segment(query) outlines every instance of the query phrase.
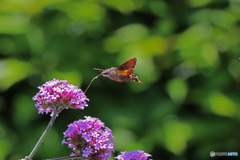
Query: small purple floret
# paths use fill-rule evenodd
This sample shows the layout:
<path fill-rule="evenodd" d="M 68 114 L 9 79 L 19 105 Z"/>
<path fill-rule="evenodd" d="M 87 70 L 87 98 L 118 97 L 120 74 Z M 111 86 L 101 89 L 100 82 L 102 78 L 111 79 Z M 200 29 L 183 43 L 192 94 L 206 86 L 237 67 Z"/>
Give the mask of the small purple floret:
<path fill-rule="evenodd" d="M 38 87 L 39 91 L 33 98 L 33 100 L 37 101 L 35 105 L 38 109 L 38 113 L 47 113 L 51 112 L 54 108 L 58 107 L 58 110 L 61 110 L 65 108 L 79 109 L 83 109 L 88 106 L 87 102 L 85 101 L 89 101 L 89 100 L 83 92 L 83 91 L 76 86 L 75 86 L 71 84 L 67 84 L 67 80 L 62 80 L 54 79 L 52 80 L 47 82 L 41 86 Z"/>
<path fill-rule="evenodd" d="M 107 127 L 105 127 L 104 123 L 99 120 L 98 118 L 94 118 L 89 116 L 85 116 L 83 120 L 74 121 L 74 122 L 68 125 L 68 129 L 64 132 L 64 138 L 63 143 L 68 144 L 68 147 L 73 149 L 74 153 L 70 154 L 76 156 L 80 156 L 83 158 L 93 159 L 100 160 L 106 160 L 110 158 L 111 157 L 111 153 L 114 152 L 114 147 L 113 149 L 114 144 L 113 140 L 110 140 L 113 138 L 111 130 Z"/>
<path fill-rule="evenodd" d="M 114 157 L 118 160 L 147 160 L 149 156 L 150 158 L 151 156 L 150 154 L 143 152 L 145 151 L 139 150 L 135 150 L 133 151 L 129 151 L 121 152 L 121 154 L 116 157 Z"/>

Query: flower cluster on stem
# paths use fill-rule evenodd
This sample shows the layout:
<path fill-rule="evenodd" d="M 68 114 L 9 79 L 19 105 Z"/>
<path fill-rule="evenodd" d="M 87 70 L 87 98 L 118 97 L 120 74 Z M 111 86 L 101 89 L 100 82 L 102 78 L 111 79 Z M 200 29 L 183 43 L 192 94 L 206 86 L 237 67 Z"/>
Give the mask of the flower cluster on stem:
<path fill-rule="evenodd" d="M 110 139 L 114 138 L 110 129 L 104 125 L 105 124 L 98 119 L 99 118 L 94 118 L 89 116 L 85 116 L 83 120 L 74 121 L 74 122 L 68 125 L 68 129 L 64 132 L 64 137 L 68 139 L 65 140 L 64 138 L 63 143 L 68 144 L 68 147 L 73 149 L 74 153 L 70 154 L 73 156 L 80 155 L 82 158 L 91 160 L 95 159 L 100 160 L 106 160 L 111 157 L 111 154 L 114 150 L 113 145 L 114 147 L 114 142 Z"/>
<path fill-rule="evenodd" d="M 116 157 L 114 157 L 118 160 L 147 160 L 149 156 L 150 158 L 151 156 L 150 154 L 143 152 L 145 151 L 139 150 L 135 150 L 133 151 L 129 151 L 121 152 L 121 154 Z"/>
<path fill-rule="evenodd" d="M 38 87 L 39 91 L 33 98 L 33 100 L 37 101 L 35 105 L 38 109 L 38 113 L 42 113 L 40 114 L 52 112 L 54 108 L 57 108 L 58 113 L 64 109 L 72 108 L 73 109 L 83 109 L 88 106 L 87 102 L 85 102 L 90 100 L 85 96 L 85 95 L 82 90 L 78 88 L 78 87 L 71 84 L 67 84 L 67 80 L 62 80 L 54 79 L 52 80 L 47 82 L 41 86 Z"/>

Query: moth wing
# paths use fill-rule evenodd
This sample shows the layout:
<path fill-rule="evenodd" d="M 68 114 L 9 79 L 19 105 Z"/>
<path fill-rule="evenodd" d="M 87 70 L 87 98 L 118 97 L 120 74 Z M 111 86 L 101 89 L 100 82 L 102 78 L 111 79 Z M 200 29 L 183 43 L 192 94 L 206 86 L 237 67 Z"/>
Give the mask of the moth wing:
<path fill-rule="evenodd" d="M 122 75 L 127 76 L 133 73 L 135 71 L 133 69 L 129 68 L 130 69 L 122 70 L 120 71 Z"/>
<path fill-rule="evenodd" d="M 132 70 L 134 67 L 135 67 L 137 59 L 135 58 L 133 58 L 129 60 L 118 67 L 117 70 L 124 71 L 130 69 L 132 69 L 130 70 L 125 72 L 129 72 L 133 73 L 133 70 Z"/>

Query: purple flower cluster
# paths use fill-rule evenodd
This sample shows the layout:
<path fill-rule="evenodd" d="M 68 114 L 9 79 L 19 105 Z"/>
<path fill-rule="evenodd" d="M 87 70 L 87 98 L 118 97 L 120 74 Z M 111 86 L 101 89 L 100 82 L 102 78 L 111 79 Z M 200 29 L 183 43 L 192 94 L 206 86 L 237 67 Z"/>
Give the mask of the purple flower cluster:
<path fill-rule="evenodd" d="M 115 158 L 119 160 L 147 160 L 149 156 L 150 158 L 151 156 L 151 155 L 147 153 L 143 152 L 145 151 L 139 150 L 133 150 L 135 151 L 130 151 L 126 152 L 125 150 L 125 152 L 121 152 L 121 155 L 119 155 L 116 157 Z"/>
<path fill-rule="evenodd" d="M 82 90 L 75 86 L 71 84 L 67 84 L 67 80 L 62 80 L 54 79 L 52 80 L 47 82 L 41 86 L 38 87 L 39 91 L 32 99 L 37 101 L 35 105 L 38 109 L 38 113 L 42 113 L 41 114 L 50 112 L 55 108 L 56 108 L 58 112 L 65 108 L 82 109 L 83 109 L 88 106 L 86 102 L 86 101 L 90 101 L 89 100 L 85 95 Z"/>
<path fill-rule="evenodd" d="M 68 129 L 64 132 L 64 137 L 68 139 L 67 140 L 63 139 L 63 143 L 68 144 L 68 147 L 73 149 L 74 153 L 70 154 L 73 156 L 80 156 L 83 158 L 91 159 L 106 160 L 111 157 L 111 154 L 114 150 L 113 145 L 114 147 L 114 142 L 111 140 L 109 140 L 113 138 L 111 131 L 112 130 L 107 127 L 105 127 L 104 123 L 99 120 L 99 119 L 88 116 L 85 116 L 83 120 L 74 121 L 74 122 L 68 125 Z"/>

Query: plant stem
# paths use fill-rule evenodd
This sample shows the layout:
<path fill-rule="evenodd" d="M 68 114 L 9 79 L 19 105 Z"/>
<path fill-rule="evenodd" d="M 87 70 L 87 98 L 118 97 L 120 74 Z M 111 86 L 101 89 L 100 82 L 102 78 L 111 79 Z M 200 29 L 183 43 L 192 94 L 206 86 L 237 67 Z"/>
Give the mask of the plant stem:
<path fill-rule="evenodd" d="M 57 113 L 57 109 L 54 109 L 52 113 L 52 115 L 51 120 L 50 120 L 48 125 L 44 132 L 43 133 L 33 149 L 29 155 L 30 156 L 25 157 L 25 160 L 31 160 L 32 158 L 35 154 L 39 147 L 43 141 L 47 134 L 50 130 L 56 118 L 58 111 Z"/>
<path fill-rule="evenodd" d="M 65 156 L 67 157 L 62 157 L 50 159 L 44 159 L 47 160 L 60 160 L 69 159 L 73 159 L 77 158 L 81 160 L 83 160 L 85 159 L 80 156 Z"/>

